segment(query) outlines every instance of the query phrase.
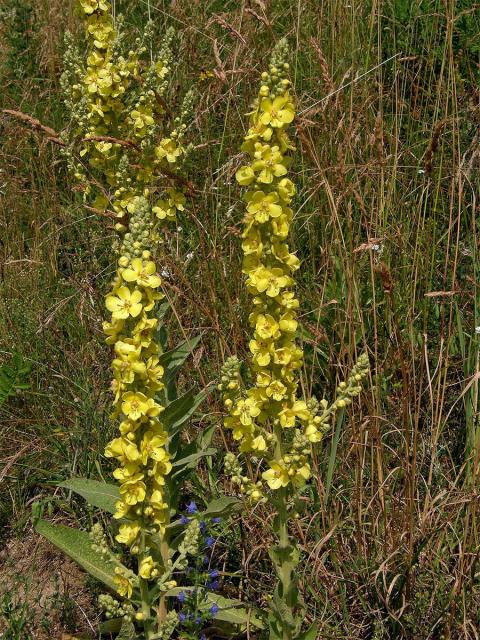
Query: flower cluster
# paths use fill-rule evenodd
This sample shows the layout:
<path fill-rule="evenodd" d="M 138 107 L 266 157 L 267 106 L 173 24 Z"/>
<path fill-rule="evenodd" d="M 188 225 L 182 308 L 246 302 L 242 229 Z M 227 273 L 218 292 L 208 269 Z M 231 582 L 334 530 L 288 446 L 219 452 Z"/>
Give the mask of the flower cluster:
<path fill-rule="evenodd" d="M 176 598 L 179 605 L 178 620 L 178 627 L 182 638 L 192 640 L 197 638 L 206 639 L 201 629 L 219 612 L 219 607 L 211 598 L 211 594 L 219 588 L 220 580 L 220 573 L 212 564 L 212 554 L 216 541 L 214 530 L 216 525 L 220 522 L 221 518 L 212 518 L 208 519 L 198 512 L 196 504 L 192 500 L 187 507 L 187 513 L 180 518 L 181 525 L 188 525 L 192 522 L 199 522 L 199 531 L 198 552 L 192 558 L 191 562 L 183 568 L 185 575 L 188 579 L 189 588 L 180 590 Z"/>
<path fill-rule="evenodd" d="M 240 185 L 247 187 L 244 197 L 246 212 L 242 237 L 243 270 L 254 307 L 248 319 L 254 332 L 249 344 L 251 355 L 251 372 L 254 384 L 244 391 L 241 385 L 238 362 L 234 357 L 225 363 L 220 386 L 229 414 L 224 423 L 240 445 L 240 452 L 250 455 L 266 457 L 269 467 L 261 476 L 272 490 L 290 486 L 300 489 L 310 477 L 310 446 L 320 441 L 329 425 L 329 415 L 359 391 L 358 382 L 365 373 L 368 363 L 364 355 L 353 375 L 361 378 L 341 384 L 335 404 L 307 402 L 297 397 L 298 373 L 303 361 L 303 352 L 296 342 L 298 324 L 297 313 L 299 303 L 294 291 L 294 273 L 299 267 L 299 259 L 289 250 L 288 238 L 293 214 L 291 206 L 296 187 L 287 176 L 290 159 L 288 152 L 294 148 L 286 130 L 294 120 L 295 108 L 289 82 L 286 43 L 281 41 L 274 52 L 269 71 L 262 74 L 262 84 L 250 115 L 250 125 L 242 149 L 249 156 L 249 162 L 237 170 L 236 177 Z M 229 454 L 227 465 L 244 493 L 254 499 L 262 499 L 262 481 L 254 483 L 241 474 L 240 463 Z"/>
<path fill-rule="evenodd" d="M 169 517 L 169 505 L 165 478 L 173 468 L 168 450 L 168 437 L 161 419 L 163 408 L 157 396 L 164 387 L 157 332 L 161 279 L 157 272 L 154 249 L 161 239 L 160 224 L 173 219 L 185 206 L 184 181 L 177 172 L 189 151 L 183 143 L 187 120 L 192 114 L 192 94 L 187 95 L 180 117 L 171 116 L 165 100 L 172 63 L 171 47 L 173 32 L 169 31 L 155 56 L 146 55 L 153 37 L 153 23 L 149 24 L 132 49 L 125 50 L 120 20 L 114 21 L 109 0 L 79 0 L 80 12 L 85 28 L 87 54 L 85 65 L 68 35 L 62 84 L 72 123 L 65 137 L 67 159 L 92 209 L 113 219 L 118 235 L 114 248 L 117 254 L 116 274 L 106 298 L 106 307 L 110 315 L 103 328 L 114 354 L 112 361 L 114 408 L 111 418 L 119 424 L 119 435 L 106 446 L 105 455 L 119 463 L 113 475 L 120 484 L 120 496 L 114 517 L 121 521 L 116 539 L 138 559 L 136 573 L 122 566 L 115 567 L 115 583 L 120 596 L 130 599 L 136 587 L 147 594 L 149 583 L 156 581 L 164 591 L 174 586 L 167 558 L 159 552 Z M 151 612 L 147 608 L 136 615 L 138 620 L 148 618 Z"/>
<path fill-rule="evenodd" d="M 136 209 L 135 202 L 137 197 L 145 197 L 149 202 L 156 222 L 174 219 L 177 211 L 182 211 L 185 203 L 184 182 L 177 172 L 190 150 L 184 143 L 186 121 L 191 118 L 193 94 L 187 93 L 180 116 L 172 119 L 165 100 L 172 63 L 171 48 L 174 32 L 168 30 L 155 58 L 145 60 L 153 34 L 153 23 L 148 24 L 142 40 L 138 37 L 133 48 L 123 51 L 124 37 L 119 29 L 120 19 L 115 25 L 111 13 L 111 3 L 106 0 L 80 0 L 80 11 L 85 24 L 87 53 L 85 66 L 79 62 L 82 58 L 74 46 L 72 36 L 66 35 L 65 70 L 61 78 L 66 105 L 71 115 L 72 125 L 65 137 L 65 152 L 70 168 L 93 209 L 114 219 L 116 229 L 121 235 L 129 232 L 129 221 Z"/>
<path fill-rule="evenodd" d="M 243 270 L 247 278 L 247 286 L 253 301 L 253 310 L 249 318 L 254 333 L 249 345 L 252 356 L 252 372 L 255 384 L 244 392 L 240 391 L 233 360 L 226 364 L 222 384 L 229 415 L 225 423 L 239 442 L 241 452 L 263 454 L 275 447 L 282 429 L 296 430 L 292 452 L 281 462 L 270 460 L 270 469 L 262 475 L 272 489 L 291 483 L 301 486 L 309 477 L 308 444 L 320 440 L 321 434 L 305 402 L 297 398 L 298 370 L 302 365 L 303 353 L 295 341 L 298 324 L 296 314 L 299 304 L 294 292 L 294 274 L 299 266 L 299 260 L 290 250 L 287 240 L 293 215 L 291 205 L 296 188 L 287 175 L 290 159 L 287 152 L 294 148 L 285 130 L 295 117 L 294 101 L 290 93 L 285 45 L 283 41 L 276 49 L 269 72 L 262 74 L 262 85 L 250 116 L 250 126 L 242 148 L 249 156 L 249 162 L 236 171 L 237 182 L 248 188 L 244 196 L 246 207 L 242 246 L 244 255 Z M 262 491 L 249 488 L 250 495 L 259 498 Z M 297 443 L 303 442 L 299 450 Z"/>

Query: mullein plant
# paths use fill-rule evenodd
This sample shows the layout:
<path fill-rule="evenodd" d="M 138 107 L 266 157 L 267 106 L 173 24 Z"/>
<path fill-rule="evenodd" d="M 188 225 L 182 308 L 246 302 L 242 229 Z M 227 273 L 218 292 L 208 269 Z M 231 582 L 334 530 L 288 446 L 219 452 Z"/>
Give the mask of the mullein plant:
<path fill-rule="evenodd" d="M 85 497 L 91 504 L 111 512 L 117 523 L 114 536 L 123 553 L 114 553 L 108 545 L 112 535 L 97 523 L 89 534 L 39 521 L 36 528 L 110 588 L 117 595 L 105 594 L 99 600 L 111 622 L 106 631 L 114 630 L 113 623 L 122 625 L 122 637 L 165 640 L 173 634 L 179 621 L 172 599 L 167 593 L 176 587 L 175 573 L 187 567 L 188 556 L 197 554 L 201 538 L 200 523 L 194 518 L 180 531 L 173 521 L 180 500 L 183 482 L 201 458 L 213 454 L 207 433 L 184 445 L 180 431 L 207 393 L 177 395 L 174 375 L 199 340 L 191 340 L 170 351 L 165 351 L 165 329 L 160 324 L 166 309 L 160 290 L 162 284 L 154 251 L 162 240 L 162 225 L 184 209 L 188 182 L 179 172 L 190 150 L 183 141 L 188 120 L 192 115 L 192 93 L 187 94 L 179 117 L 174 118 L 167 106 L 167 91 L 172 69 L 172 31 L 168 31 L 157 53 L 153 55 L 151 22 L 132 48 L 127 51 L 119 17 L 115 23 L 108 0 L 79 0 L 79 10 L 85 28 L 86 60 L 79 52 L 68 34 L 62 83 L 71 124 L 63 135 L 64 154 L 89 210 L 111 219 L 116 233 L 113 243 L 116 260 L 115 274 L 105 301 L 108 317 L 103 327 L 112 352 L 112 378 L 113 410 L 111 417 L 119 432 L 106 448 L 105 455 L 118 463 L 113 475 L 119 485 L 108 485 L 90 480 L 73 479 L 63 485 Z"/>
<path fill-rule="evenodd" d="M 295 119 L 295 104 L 290 89 L 287 43 L 282 39 L 273 53 L 269 71 L 262 74 L 262 83 L 250 114 L 250 125 L 242 149 L 250 160 L 235 173 L 239 184 L 247 188 L 244 195 L 246 210 L 242 237 L 243 269 L 252 304 L 249 320 L 253 333 L 249 345 L 251 356 L 249 375 L 252 385 L 243 385 L 240 362 L 234 356 L 225 362 L 220 386 L 228 413 L 225 424 L 239 445 L 239 454 L 227 453 L 225 460 L 225 468 L 247 500 L 269 502 L 275 513 L 272 527 L 277 542 L 269 551 L 279 580 L 272 598 L 269 619 L 269 635 L 270 639 L 316 638 L 315 627 L 302 634 L 303 617 L 295 573 L 301 555 L 289 532 L 289 523 L 298 516 L 299 495 L 311 476 L 312 447 L 319 443 L 330 426 L 334 415 L 360 393 L 362 380 L 368 372 L 368 358 L 362 354 L 347 381 L 340 383 L 334 403 L 312 398 L 307 401 L 298 397 L 299 371 L 302 366 L 303 352 L 297 343 L 299 302 L 294 291 L 294 275 L 300 265 L 299 260 L 289 249 L 288 238 L 293 215 L 291 207 L 296 188 L 288 175 L 293 145 L 286 131 Z"/>

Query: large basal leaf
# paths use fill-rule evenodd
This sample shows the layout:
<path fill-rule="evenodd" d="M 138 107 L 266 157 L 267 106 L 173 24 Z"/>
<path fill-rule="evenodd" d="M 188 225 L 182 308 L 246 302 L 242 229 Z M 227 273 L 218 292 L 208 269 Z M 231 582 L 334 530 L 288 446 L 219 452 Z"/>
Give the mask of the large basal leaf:
<path fill-rule="evenodd" d="M 59 484 L 59 486 L 69 489 L 80 495 L 91 505 L 112 514 L 115 512 L 115 504 L 120 498 L 118 486 L 91 479 L 87 479 L 79 478 L 72 478 Z"/>
<path fill-rule="evenodd" d="M 115 590 L 113 566 L 104 560 L 102 556 L 93 550 L 91 546 L 91 542 L 88 533 L 62 525 L 54 525 L 49 522 L 41 519 L 35 526 L 36 531 L 47 539 L 80 565 L 88 573 L 111 589 Z"/>
<path fill-rule="evenodd" d="M 230 513 L 235 510 L 240 509 L 242 503 L 238 498 L 231 496 L 222 496 L 221 498 L 215 499 L 208 504 L 205 510 L 202 515 L 205 517 L 219 517 L 224 516 Z"/>
<path fill-rule="evenodd" d="M 196 394 L 193 389 L 169 404 L 161 414 L 161 420 L 165 425 L 170 437 L 174 437 L 180 430 L 183 425 L 188 421 L 209 393 L 209 389 L 206 389 Z"/>

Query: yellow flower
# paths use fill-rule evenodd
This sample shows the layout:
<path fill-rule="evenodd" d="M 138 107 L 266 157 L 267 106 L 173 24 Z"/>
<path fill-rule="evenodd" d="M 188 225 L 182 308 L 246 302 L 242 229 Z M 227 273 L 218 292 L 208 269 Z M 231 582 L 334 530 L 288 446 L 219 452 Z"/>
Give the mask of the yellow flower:
<path fill-rule="evenodd" d="M 161 409 L 159 405 L 154 402 L 153 398 L 149 398 L 144 394 L 140 392 L 128 392 L 123 394 L 122 399 L 122 411 L 130 420 L 137 420 L 144 416 L 154 417 L 160 413 Z"/>
<path fill-rule="evenodd" d="M 125 503 L 131 506 L 133 506 L 145 500 L 146 492 L 146 486 L 143 480 L 144 476 L 141 472 L 133 476 L 121 484 L 120 489 L 120 493 Z"/>
<path fill-rule="evenodd" d="M 277 189 L 281 199 L 288 203 L 289 203 L 295 194 L 296 193 L 296 189 L 294 184 L 291 180 L 287 178 L 283 178 L 277 185 Z"/>
<path fill-rule="evenodd" d="M 313 422 L 310 422 L 305 429 L 304 433 L 307 439 L 312 443 L 317 443 L 321 441 L 323 437 L 323 435 L 317 428 Z"/>
<path fill-rule="evenodd" d="M 143 137 L 146 133 L 146 128 L 154 124 L 154 119 L 152 116 L 152 111 L 151 107 L 142 105 L 143 106 L 139 106 L 130 113 L 130 117 L 134 127 L 136 135 Z"/>
<path fill-rule="evenodd" d="M 282 332 L 295 334 L 298 326 L 298 322 L 295 318 L 291 312 L 286 312 L 288 313 L 283 314 L 279 321 L 279 327 Z"/>
<path fill-rule="evenodd" d="M 114 577 L 114 581 L 116 589 L 119 595 L 123 597 L 131 598 L 133 591 L 133 586 L 131 581 L 125 576 L 117 573 Z"/>
<path fill-rule="evenodd" d="M 270 126 L 276 128 L 281 128 L 292 122 L 295 116 L 294 107 L 289 96 L 277 96 L 273 101 L 269 98 L 264 98 L 260 104 L 260 116 L 259 120 L 261 124 Z"/>
<path fill-rule="evenodd" d="M 244 400 L 242 399 L 237 402 L 236 406 L 232 412 L 232 416 L 238 416 L 239 420 L 242 425 L 247 426 L 252 425 L 255 417 L 259 415 L 261 410 L 257 402 L 254 398 L 248 398 Z"/>
<path fill-rule="evenodd" d="M 259 435 L 254 438 L 248 438 L 243 441 L 240 447 L 240 451 L 245 452 L 264 452 L 267 448 L 265 438 L 261 435 Z"/>
<path fill-rule="evenodd" d="M 266 389 L 266 393 L 268 397 L 270 397 L 274 400 L 279 401 L 283 400 L 286 394 L 287 388 L 280 380 L 273 380 L 270 384 Z"/>
<path fill-rule="evenodd" d="M 158 325 L 158 318 L 149 318 L 145 313 L 140 320 L 134 328 L 132 332 L 133 338 L 135 345 L 140 347 L 147 348 L 151 344 L 152 340 L 153 333 Z"/>
<path fill-rule="evenodd" d="M 262 252 L 263 248 L 263 244 L 261 239 L 261 235 L 259 231 L 255 229 L 251 229 L 245 237 L 242 243 L 242 248 L 245 256 L 253 255 L 260 256 Z"/>
<path fill-rule="evenodd" d="M 149 431 L 144 434 L 141 445 L 142 461 L 145 466 L 149 459 L 159 462 L 166 462 L 170 459 L 164 447 L 167 439 L 167 435 L 164 431 L 156 435 L 153 431 Z"/>
<path fill-rule="evenodd" d="M 262 339 L 267 340 L 271 338 L 277 338 L 279 335 L 279 326 L 273 317 L 269 314 L 265 315 L 261 314 L 256 318 L 255 330 L 256 334 Z"/>
<path fill-rule="evenodd" d="M 282 207 L 276 203 L 278 200 L 278 195 L 275 193 L 266 194 L 262 191 L 256 191 L 249 198 L 249 203 L 246 210 L 253 216 L 255 220 L 261 223 L 265 223 L 271 218 L 279 217 L 282 213 Z"/>
<path fill-rule="evenodd" d="M 260 267 L 260 268 L 251 273 L 247 282 L 247 284 L 252 286 L 260 293 L 265 292 L 267 296 L 274 298 L 274 297 L 278 296 L 282 289 L 292 285 L 293 283 L 292 279 L 284 274 L 283 270 L 279 268 L 268 269 L 264 267 Z"/>
<path fill-rule="evenodd" d="M 156 264 L 152 261 L 144 261 L 140 258 L 136 258 L 132 260 L 130 268 L 124 269 L 122 273 L 122 278 L 127 282 L 134 282 L 141 286 L 148 288 L 158 288 L 161 284 L 161 278 L 156 272 Z"/>
<path fill-rule="evenodd" d="M 255 160 L 252 165 L 253 172 L 260 174 L 257 177 L 257 181 L 266 184 L 271 184 L 275 177 L 279 177 L 285 175 L 287 172 L 287 168 L 285 165 L 285 159 L 279 151 L 278 146 L 262 145 L 261 143 L 255 144 Z"/>
<path fill-rule="evenodd" d="M 265 343 L 260 341 L 254 340 L 250 340 L 249 346 L 250 350 L 253 355 L 253 359 L 255 363 L 262 367 L 266 366 L 270 363 L 272 347 L 271 343 Z"/>
<path fill-rule="evenodd" d="M 105 335 L 107 335 L 106 344 L 115 344 L 121 331 L 123 330 L 124 322 L 123 320 L 117 320 L 113 322 L 103 322 L 103 325 L 102 325 Z"/>
<path fill-rule="evenodd" d="M 83 10 L 88 16 L 98 10 L 105 11 L 109 11 L 110 7 L 109 3 L 104 0 L 80 0 L 80 5 Z"/>
<path fill-rule="evenodd" d="M 174 219 L 176 214 L 175 208 L 169 206 L 168 202 L 164 200 L 158 200 L 156 204 L 152 209 L 153 213 L 160 219 L 164 219 L 168 218 L 170 219 Z"/>
<path fill-rule="evenodd" d="M 113 440 L 108 444 L 105 450 L 105 456 L 109 458 L 113 457 L 120 461 L 124 465 L 130 462 L 135 462 L 139 460 L 140 454 L 135 444 L 125 437 L 121 437 Z"/>
<path fill-rule="evenodd" d="M 129 546 L 131 546 L 136 540 L 140 531 L 140 525 L 136 522 L 131 522 L 123 524 L 119 527 L 119 532 L 115 538 L 119 543 Z"/>
<path fill-rule="evenodd" d="M 290 478 L 287 467 L 279 462 L 275 461 L 272 461 L 268 464 L 270 465 L 270 469 L 262 473 L 262 476 L 272 490 L 276 490 L 282 487 L 287 487 L 290 483 Z"/>
<path fill-rule="evenodd" d="M 167 189 L 168 201 L 169 206 L 176 209 L 180 211 L 184 211 L 184 206 L 186 202 L 186 198 L 183 193 L 172 188 Z"/>
<path fill-rule="evenodd" d="M 112 312 L 112 318 L 115 320 L 127 319 L 129 316 L 136 317 L 141 313 L 142 309 L 141 298 L 142 300 L 142 293 L 135 289 L 132 293 L 128 287 L 124 286 L 116 290 L 116 295 L 109 295 L 106 299 L 106 306 L 109 311 Z"/>
<path fill-rule="evenodd" d="M 143 558 L 140 564 L 139 569 L 139 576 L 146 580 L 150 580 L 153 576 L 151 575 L 155 573 L 155 565 L 152 556 L 148 556 Z"/>
<path fill-rule="evenodd" d="M 178 146 L 176 141 L 170 138 L 163 138 L 155 150 L 155 155 L 159 160 L 166 159 L 168 163 L 173 164 L 177 162 L 177 160 L 182 153 L 182 148 Z"/>
<path fill-rule="evenodd" d="M 289 428 L 295 426 L 296 417 L 297 418 L 302 421 L 310 420 L 311 415 L 306 404 L 303 400 L 296 400 L 292 406 L 288 406 L 279 413 L 280 421 L 281 426 Z"/>
<path fill-rule="evenodd" d="M 248 165 L 247 166 L 243 166 L 238 169 L 236 173 L 236 179 L 239 184 L 243 186 L 246 186 L 252 183 L 255 179 L 255 174 L 253 168 Z"/>
<path fill-rule="evenodd" d="M 303 486 L 307 480 L 311 477 L 310 464 L 306 463 L 301 467 L 296 469 L 293 478 L 293 482 L 298 486 Z"/>
<path fill-rule="evenodd" d="M 146 370 L 145 363 L 139 359 L 139 352 L 136 350 L 131 352 L 123 353 L 120 358 L 116 358 L 112 361 L 112 365 L 115 375 L 118 376 L 120 381 L 127 384 L 131 384 L 134 380 L 136 374 L 143 375 Z"/>

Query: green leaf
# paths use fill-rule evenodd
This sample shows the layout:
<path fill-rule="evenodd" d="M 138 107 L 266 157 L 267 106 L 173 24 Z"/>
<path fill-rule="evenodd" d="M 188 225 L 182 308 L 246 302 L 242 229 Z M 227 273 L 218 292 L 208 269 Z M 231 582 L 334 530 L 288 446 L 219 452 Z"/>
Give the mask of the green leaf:
<path fill-rule="evenodd" d="M 38 533 L 46 538 L 75 561 L 85 570 L 96 579 L 102 582 L 111 589 L 115 591 L 114 577 L 114 573 L 112 565 L 105 561 L 103 557 L 92 549 L 91 542 L 88 533 L 62 525 L 54 525 L 45 520 L 41 520 L 36 524 L 35 528 Z"/>
<path fill-rule="evenodd" d="M 91 505 L 112 514 L 115 512 L 115 504 L 119 499 L 119 490 L 117 485 L 110 484 L 103 482 L 90 479 L 79 478 L 72 478 L 57 485 L 69 489 L 83 497 Z"/>
<path fill-rule="evenodd" d="M 223 496 L 210 502 L 207 506 L 205 510 L 202 515 L 208 517 L 217 517 L 224 516 L 230 513 L 234 510 L 240 509 L 242 502 L 237 498 L 230 496 Z"/>
<path fill-rule="evenodd" d="M 200 606 L 201 609 L 209 609 L 213 604 L 217 604 L 219 610 L 215 616 L 216 619 L 240 625 L 245 625 L 249 624 L 261 629 L 264 626 L 262 620 L 254 612 L 254 608 L 246 608 L 244 602 L 236 599 L 228 599 L 218 594 L 207 592 L 207 601 Z M 180 587 L 176 587 L 166 592 L 166 596 L 175 597 L 182 591 L 190 591 L 196 588 L 192 586 L 184 586 Z"/>
<path fill-rule="evenodd" d="M 168 376 L 173 375 L 183 364 L 198 344 L 200 340 L 201 336 L 197 336 L 186 340 L 178 345 L 173 349 L 164 353 L 160 357 L 159 362 L 165 369 Z"/>
<path fill-rule="evenodd" d="M 135 628 L 132 622 L 124 620 L 119 633 L 116 640 L 135 640 L 136 634 Z"/>
<path fill-rule="evenodd" d="M 198 394 L 192 389 L 182 396 L 169 404 L 161 414 L 161 420 L 165 425 L 169 434 L 170 438 L 176 435 L 184 424 L 188 421 L 209 393 L 210 389 L 206 388 Z"/>
<path fill-rule="evenodd" d="M 26 390 L 30 388 L 30 385 L 26 379 L 30 374 L 31 370 L 31 364 L 25 361 L 21 355 L 15 352 L 10 365 L 4 364 L 0 365 L 0 407 L 4 404 L 9 397 L 15 396 L 18 390 Z"/>
<path fill-rule="evenodd" d="M 214 448 L 210 448 L 205 450 L 194 453 L 174 462 L 171 467 L 178 469 L 172 474 L 172 477 L 175 477 L 187 469 L 195 468 L 198 461 L 204 457 L 213 456 L 218 450 Z"/>
<path fill-rule="evenodd" d="M 107 620 L 99 624 L 99 629 L 100 635 L 118 634 L 121 628 L 124 621 L 123 618 L 114 618 L 116 619 Z"/>
<path fill-rule="evenodd" d="M 314 623 L 307 631 L 297 636 L 296 640 L 316 640 L 319 631 L 319 627 Z"/>

